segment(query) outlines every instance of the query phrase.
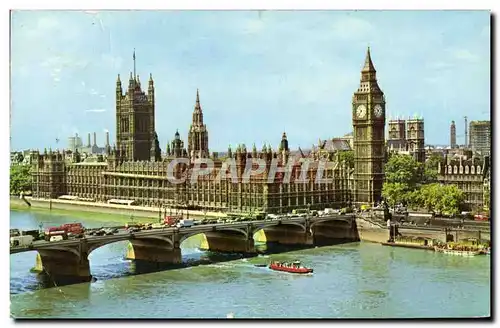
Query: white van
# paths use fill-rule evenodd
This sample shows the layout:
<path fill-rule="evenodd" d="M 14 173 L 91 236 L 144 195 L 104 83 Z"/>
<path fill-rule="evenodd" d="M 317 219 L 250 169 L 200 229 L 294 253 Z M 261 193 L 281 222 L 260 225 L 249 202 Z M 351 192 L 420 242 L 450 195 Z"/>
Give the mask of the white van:
<path fill-rule="evenodd" d="M 61 241 L 63 240 L 63 236 L 61 235 L 57 235 L 55 236 L 51 236 L 49 240 L 51 242 L 57 241 Z"/>
<path fill-rule="evenodd" d="M 33 244 L 34 237 L 30 235 L 25 235 L 23 236 L 19 236 L 11 237 L 10 240 L 10 246 L 13 247 L 24 247 L 29 246 Z"/>

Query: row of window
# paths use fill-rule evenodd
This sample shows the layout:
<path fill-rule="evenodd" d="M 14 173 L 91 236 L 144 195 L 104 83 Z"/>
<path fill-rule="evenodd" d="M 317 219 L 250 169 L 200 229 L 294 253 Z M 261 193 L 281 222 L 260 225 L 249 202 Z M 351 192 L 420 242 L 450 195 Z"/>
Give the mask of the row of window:
<path fill-rule="evenodd" d="M 481 174 L 481 166 L 477 164 L 477 167 L 473 166 L 470 166 L 470 171 L 468 165 L 459 167 L 455 165 L 456 166 L 447 165 L 449 166 L 445 166 L 444 171 L 445 174 L 459 174 L 457 173 L 463 174 L 465 171 L 465 174 L 475 174 Z"/>

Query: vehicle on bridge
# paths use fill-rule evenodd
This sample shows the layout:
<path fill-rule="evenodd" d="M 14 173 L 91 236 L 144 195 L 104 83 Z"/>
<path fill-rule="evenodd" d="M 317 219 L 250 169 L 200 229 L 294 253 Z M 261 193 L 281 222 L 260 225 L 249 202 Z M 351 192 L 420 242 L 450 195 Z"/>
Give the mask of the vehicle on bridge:
<path fill-rule="evenodd" d="M 182 216 L 165 216 L 164 219 L 164 225 L 172 227 L 173 226 L 177 225 L 177 224 L 182 218 Z"/>
<path fill-rule="evenodd" d="M 331 214 L 340 214 L 341 210 L 337 209 L 330 208 L 326 208 L 322 211 L 319 212 L 321 212 L 321 216 Z"/>
<path fill-rule="evenodd" d="M 343 215 L 351 213 L 353 213 L 353 209 L 349 207 L 345 207 L 341 209 L 339 214 Z"/>
<path fill-rule="evenodd" d="M 285 272 L 302 274 L 313 273 L 313 269 L 312 268 L 308 268 L 303 266 L 300 261 L 294 261 L 290 263 L 286 262 L 273 261 L 268 267 L 272 270 Z"/>
<path fill-rule="evenodd" d="M 116 228 L 108 228 L 104 229 L 104 234 L 107 235 L 112 235 L 118 232 L 118 229 Z"/>
<path fill-rule="evenodd" d="M 43 240 L 44 238 L 44 236 L 43 231 L 37 230 L 26 230 L 21 232 L 21 235 L 29 235 L 33 237 L 35 241 L 38 240 Z"/>
<path fill-rule="evenodd" d="M 32 245 L 34 240 L 33 236 L 29 235 L 22 235 L 24 236 L 19 236 L 11 237 L 10 240 L 10 246 L 13 247 L 23 247 L 30 246 Z"/>
<path fill-rule="evenodd" d="M 10 229 L 10 237 L 16 237 L 21 235 L 20 230 L 18 229 Z"/>
<path fill-rule="evenodd" d="M 134 226 L 129 226 L 127 227 L 127 231 L 130 233 L 137 232 L 141 231 L 141 228 L 137 225 L 132 225 Z"/>
<path fill-rule="evenodd" d="M 488 221 L 489 219 L 489 217 L 483 214 L 478 214 L 474 215 L 474 220 L 477 221 Z"/>
<path fill-rule="evenodd" d="M 184 227 L 190 227 L 194 225 L 194 221 L 190 219 L 189 220 L 187 219 L 183 219 L 181 220 L 177 223 L 177 227 L 179 228 Z"/>
<path fill-rule="evenodd" d="M 68 238 L 68 234 L 63 230 L 50 230 L 52 231 L 45 232 L 44 237 L 45 241 L 54 241 L 67 240 Z"/>
<path fill-rule="evenodd" d="M 67 235 L 71 237 L 73 236 L 79 238 L 83 237 L 85 229 L 81 223 L 67 223 L 69 224 L 64 224 L 60 226 L 62 231 L 63 230 L 66 231 Z"/>
<path fill-rule="evenodd" d="M 295 209 L 293 210 L 292 211 L 292 215 L 299 217 L 303 217 L 307 216 L 308 212 L 308 210 L 306 209 Z"/>
<path fill-rule="evenodd" d="M 80 238 L 84 236 L 85 229 L 81 223 L 68 223 L 57 227 L 50 227 L 45 230 L 45 240 L 49 240 L 51 235 L 56 232 L 59 233 L 60 231 L 64 231 L 68 238 L 69 237 L 75 237 Z"/>
<path fill-rule="evenodd" d="M 167 227 L 162 223 L 153 223 L 151 227 L 153 229 L 161 229 L 165 227 Z"/>

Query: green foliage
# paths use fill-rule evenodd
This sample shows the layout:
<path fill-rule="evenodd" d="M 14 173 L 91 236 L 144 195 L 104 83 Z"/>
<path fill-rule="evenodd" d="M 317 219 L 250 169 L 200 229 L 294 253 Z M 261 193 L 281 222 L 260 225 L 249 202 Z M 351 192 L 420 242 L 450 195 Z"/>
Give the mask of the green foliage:
<path fill-rule="evenodd" d="M 464 199 L 464 193 L 455 185 L 443 185 L 436 183 L 437 179 L 437 172 L 438 164 L 441 159 L 438 154 L 434 154 L 428 159 L 424 165 L 414 160 L 411 156 L 407 155 L 393 154 L 390 158 L 385 167 L 385 172 L 386 180 L 383 186 L 382 194 L 389 204 L 406 203 L 413 209 L 424 208 L 428 211 L 433 211 L 451 215 L 455 215 L 459 213 L 461 205 Z"/>
<path fill-rule="evenodd" d="M 442 156 L 438 154 L 433 153 L 426 162 L 425 161 L 424 168 L 423 179 L 424 183 L 432 183 L 437 182 L 438 169 L 438 165 L 441 160 L 442 160 Z"/>
<path fill-rule="evenodd" d="M 352 168 L 354 168 L 354 151 L 352 150 L 342 150 L 344 151 L 339 151 L 339 157 L 341 162 L 344 161 L 346 162 L 347 167 Z"/>
<path fill-rule="evenodd" d="M 407 200 L 408 193 L 408 186 L 402 183 L 395 182 L 393 183 L 384 183 L 383 186 L 382 195 L 387 202 L 390 206 L 394 206 L 395 204 L 403 202 Z"/>
<path fill-rule="evenodd" d="M 10 167 L 10 194 L 15 195 L 19 195 L 21 191 L 25 192 L 27 191 L 31 191 L 31 183 L 32 179 L 30 173 L 30 166 L 24 165 L 14 165 Z"/>
<path fill-rule="evenodd" d="M 391 156 L 389 160 L 385 165 L 385 178 L 387 183 L 398 183 L 403 184 L 408 191 L 414 190 L 421 181 L 422 171 L 423 168 L 422 164 L 416 161 L 409 155 L 404 155 L 396 154 Z"/>
<path fill-rule="evenodd" d="M 412 207 L 422 207 L 429 211 L 433 211 L 451 215 L 457 215 L 460 211 L 460 206 L 464 199 L 464 193 L 455 185 L 443 185 L 436 183 L 431 184 L 427 184 L 412 192 L 408 200 Z"/>

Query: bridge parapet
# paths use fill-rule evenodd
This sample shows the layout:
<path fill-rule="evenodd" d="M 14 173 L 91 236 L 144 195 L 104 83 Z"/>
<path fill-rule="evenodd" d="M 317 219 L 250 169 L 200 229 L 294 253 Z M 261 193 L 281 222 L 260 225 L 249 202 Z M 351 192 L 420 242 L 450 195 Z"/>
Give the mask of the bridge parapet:
<path fill-rule="evenodd" d="M 308 217 L 284 218 L 280 220 L 267 220 L 248 222 L 230 223 L 215 225 L 203 225 L 186 228 L 169 228 L 158 230 L 143 231 L 132 234 L 122 234 L 46 243 L 39 243 L 29 248 L 17 248 L 11 249 L 11 253 L 15 253 L 33 250 L 38 250 L 36 269 L 40 271 L 44 271 L 53 277 L 73 277 L 80 281 L 87 281 L 91 279 L 88 256 L 94 250 L 105 245 L 119 241 L 130 241 L 127 252 L 127 258 L 150 262 L 176 264 L 182 261 L 180 245 L 185 239 L 197 234 L 204 233 L 206 237 L 206 243 L 201 248 L 213 251 L 224 252 L 255 253 L 254 238 L 255 233 L 262 230 L 265 237 L 264 241 L 290 245 L 312 245 L 323 239 L 342 239 L 357 240 L 353 215 L 333 215 L 326 217 Z"/>

